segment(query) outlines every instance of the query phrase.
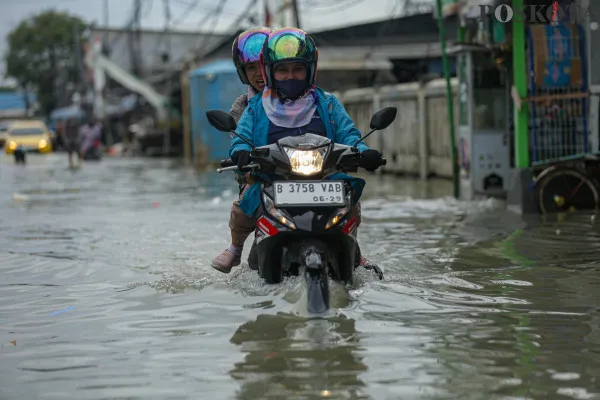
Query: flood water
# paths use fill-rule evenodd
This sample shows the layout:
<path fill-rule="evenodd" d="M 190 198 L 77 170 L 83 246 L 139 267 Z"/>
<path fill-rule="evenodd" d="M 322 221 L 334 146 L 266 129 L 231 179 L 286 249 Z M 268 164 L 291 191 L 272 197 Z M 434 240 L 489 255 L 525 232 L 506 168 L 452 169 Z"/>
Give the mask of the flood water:
<path fill-rule="evenodd" d="M 16 166 L 5 155 L 0 156 L 0 399 L 589 399 L 600 398 L 600 227 L 592 216 L 572 216 L 564 219 L 523 221 L 496 201 L 458 202 L 450 198 L 452 182 L 434 181 L 425 184 L 405 179 L 374 176 L 368 179 L 359 238 L 366 255 L 383 267 L 385 278 L 382 282 L 361 270 L 354 288 L 334 292 L 335 312 L 325 318 L 309 318 L 298 299 L 303 288 L 300 280 L 291 278 L 279 285 L 268 286 L 244 266 L 226 276 L 209 268 L 210 260 L 228 245 L 228 211 L 237 187 L 230 175 L 195 171 L 169 159 L 108 159 L 69 171 L 65 154 L 30 157 L 27 166 Z"/>

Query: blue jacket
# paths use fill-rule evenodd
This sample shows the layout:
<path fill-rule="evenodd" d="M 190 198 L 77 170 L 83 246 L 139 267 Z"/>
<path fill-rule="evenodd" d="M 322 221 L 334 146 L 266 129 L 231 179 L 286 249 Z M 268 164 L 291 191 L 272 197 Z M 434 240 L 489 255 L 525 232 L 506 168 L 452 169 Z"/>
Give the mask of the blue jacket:
<path fill-rule="evenodd" d="M 351 146 L 360 139 L 361 135 L 339 100 L 333 95 L 325 92 L 317 87 L 317 111 L 324 122 L 329 121 L 325 125 L 327 137 L 334 142 Z M 237 126 L 236 132 L 253 143 L 257 147 L 267 145 L 270 122 L 262 104 L 262 92 L 249 99 L 246 108 Z M 246 215 L 252 216 L 260 204 L 260 184 L 256 183 L 247 189 L 238 205 Z M 354 196 L 353 203 L 357 202 L 361 195 L 365 184 L 363 179 L 340 173 L 337 173 L 327 178 L 349 180 L 354 189 Z M 250 146 L 235 135 L 229 151 L 230 156 L 241 150 L 251 151 Z M 370 149 L 362 142 L 356 145 L 360 152 Z M 257 174 L 265 181 L 269 178 Z"/>
<path fill-rule="evenodd" d="M 316 90 L 318 102 L 317 111 L 324 122 L 329 120 L 329 124 L 325 123 L 328 138 L 337 143 L 343 144 L 351 146 L 360 139 L 361 135 L 341 103 L 333 94 L 326 93 L 322 89 L 318 88 Z M 246 108 L 237 126 L 236 132 L 253 143 L 257 147 L 266 145 L 268 143 L 269 121 L 262 104 L 262 93 L 259 93 L 250 99 Z M 251 151 L 250 146 L 238 137 L 234 136 L 232 140 L 229 155 L 233 155 L 237 151 L 244 150 Z M 357 145 L 360 152 L 370 149 L 362 142 Z"/>

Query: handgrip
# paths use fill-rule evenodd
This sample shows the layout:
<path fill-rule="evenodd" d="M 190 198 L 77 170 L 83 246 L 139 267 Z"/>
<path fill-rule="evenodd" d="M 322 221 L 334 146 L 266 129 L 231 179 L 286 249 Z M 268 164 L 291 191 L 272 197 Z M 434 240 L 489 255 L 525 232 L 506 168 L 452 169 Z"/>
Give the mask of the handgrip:
<path fill-rule="evenodd" d="M 229 158 L 227 159 L 221 160 L 220 164 L 221 166 L 221 168 L 225 168 L 237 165 L 235 162 L 234 162 Z"/>
<path fill-rule="evenodd" d="M 250 171 L 255 168 L 259 168 L 261 166 L 260 165 L 256 163 L 252 163 L 242 167 L 241 170 L 237 165 L 233 165 L 217 169 L 218 174 L 219 173 L 227 171 L 239 170 L 243 172 L 247 172 Z"/>

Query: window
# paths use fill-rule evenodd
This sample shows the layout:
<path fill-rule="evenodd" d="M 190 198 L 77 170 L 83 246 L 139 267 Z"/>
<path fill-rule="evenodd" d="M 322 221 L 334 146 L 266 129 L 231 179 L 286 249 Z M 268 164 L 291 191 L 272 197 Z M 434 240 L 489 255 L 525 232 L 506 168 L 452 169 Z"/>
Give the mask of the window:
<path fill-rule="evenodd" d="M 23 128 L 19 129 L 14 129 L 9 132 L 10 136 L 22 136 L 41 135 L 45 133 L 44 129 L 39 128 Z"/>

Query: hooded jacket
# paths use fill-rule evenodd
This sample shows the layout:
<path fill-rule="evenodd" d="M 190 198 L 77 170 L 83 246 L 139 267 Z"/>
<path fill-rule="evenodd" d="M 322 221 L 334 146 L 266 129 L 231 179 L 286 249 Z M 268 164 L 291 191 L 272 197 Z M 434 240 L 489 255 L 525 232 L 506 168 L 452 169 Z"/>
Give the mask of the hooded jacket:
<path fill-rule="evenodd" d="M 361 137 L 359 130 L 355 127 L 354 123 L 338 99 L 332 94 L 326 92 L 320 88 L 316 88 L 317 98 L 317 111 L 322 121 L 330 121 L 325 126 L 327 133 L 327 137 L 334 142 L 351 146 L 358 141 Z M 262 102 L 262 92 L 248 100 L 248 104 L 238 123 L 236 132 L 251 142 L 257 147 L 266 145 L 268 142 L 268 137 L 270 121 L 265 112 Z M 235 135 L 232 140 L 229 155 L 241 150 L 251 151 L 250 146 Z M 357 145 L 360 152 L 370 149 L 362 142 Z"/>
<path fill-rule="evenodd" d="M 324 124 L 326 129 L 327 137 L 336 143 L 352 146 L 361 138 L 361 134 L 339 100 L 332 94 L 325 92 L 320 88 L 316 88 L 317 98 L 317 111 L 322 121 L 330 121 Z M 248 104 L 239 121 L 236 132 L 247 139 L 257 147 L 267 145 L 270 122 L 262 104 L 262 92 L 248 100 Z M 240 201 L 239 206 L 246 215 L 252 216 L 260 205 L 260 181 L 251 185 L 246 191 Z M 356 203 L 361 195 L 366 182 L 362 179 L 341 173 L 336 173 L 326 179 L 342 179 L 350 181 L 354 189 L 354 198 L 352 202 Z M 241 150 L 251 151 L 250 145 L 234 135 L 230 149 L 230 156 Z M 360 152 L 370 148 L 361 142 L 357 146 Z"/>

